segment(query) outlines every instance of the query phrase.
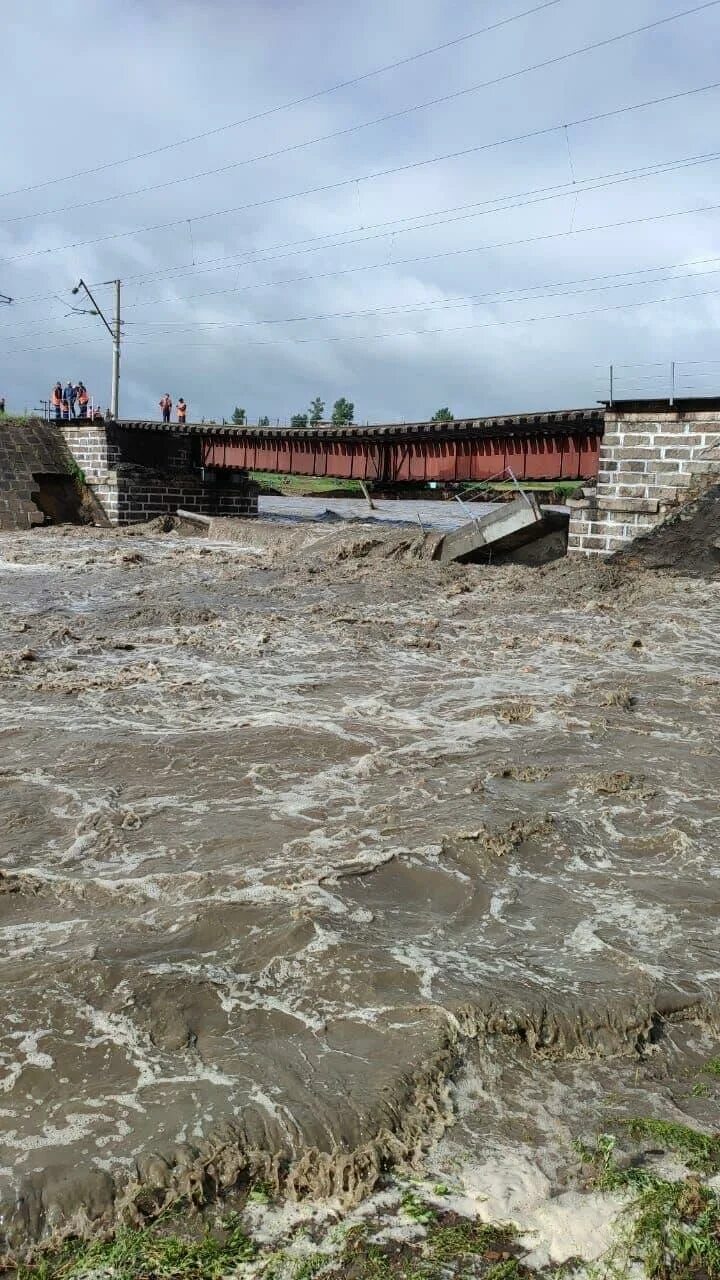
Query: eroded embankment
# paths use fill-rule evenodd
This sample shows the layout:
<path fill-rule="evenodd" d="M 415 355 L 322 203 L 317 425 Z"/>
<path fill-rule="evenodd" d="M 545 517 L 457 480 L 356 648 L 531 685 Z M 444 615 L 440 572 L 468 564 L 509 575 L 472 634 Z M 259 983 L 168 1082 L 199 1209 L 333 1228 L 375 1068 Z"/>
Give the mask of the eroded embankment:
<path fill-rule="evenodd" d="M 416 1162 L 457 1114 L 456 1083 L 472 1052 L 488 1056 L 484 1143 L 511 1125 L 513 1080 L 555 1095 L 560 1072 L 581 1062 L 595 1081 L 613 1059 L 622 1096 L 656 1059 L 675 1082 L 713 1032 L 717 1001 L 717 882 L 714 864 L 719 683 L 705 664 L 717 623 L 716 584 L 567 563 L 548 570 L 439 568 L 418 539 L 367 531 L 296 534 L 260 526 L 232 544 L 156 535 L 46 532 L 3 540 L 0 699 L 2 703 L 0 973 L 8 1009 L 0 1035 L 2 1118 L 0 1189 L 6 1246 L 142 1218 L 177 1196 L 204 1196 L 257 1176 L 295 1197 L 329 1195 L 350 1203 L 373 1188 L 387 1164 Z M 667 1028 L 689 1027 L 688 1044 L 668 1049 Z M 502 1081 L 492 1065 L 498 1053 L 510 1055 Z M 534 1141 L 551 1146 L 557 1118 Z"/>

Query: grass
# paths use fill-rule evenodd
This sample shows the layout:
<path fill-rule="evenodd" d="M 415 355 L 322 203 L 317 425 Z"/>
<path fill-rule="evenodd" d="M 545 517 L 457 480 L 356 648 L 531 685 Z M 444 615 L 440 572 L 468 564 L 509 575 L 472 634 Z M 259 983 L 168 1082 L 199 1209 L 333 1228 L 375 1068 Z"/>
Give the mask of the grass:
<path fill-rule="evenodd" d="M 119 1229 L 113 1240 L 93 1242 L 70 1241 L 57 1250 L 41 1255 L 35 1264 L 18 1268 L 18 1280 L 72 1280 L 94 1270 L 108 1273 L 116 1280 L 217 1280 L 241 1264 L 256 1257 L 256 1247 L 239 1226 L 235 1217 L 223 1220 L 221 1234 L 215 1234 L 209 1231 L 196 1240 L 161 1234 L 147 1229 Z"/>
<path fill-rule="evenodd" d="M 40 1254 L 32 1265 L 19 1267 L 16 1280 L 78 1280 L 91 1275 L 116 1280 L 221 1280 L 249 1263 L 262 1280 L 312 1280 L 322 1272 L 335 1280 L 469 1280 L 470 1274 L 478 1280 L 522 1280 L 528 1273 L 511 1254 L 515 1232 L 509 1224 L 494 1225 L 461 1218 L 456 1213 L 433 1210 L 412 1190 L 404 1195 L 400 1209 L 427 1230 L 423 1238 L 407 1241 L 389 1240 L 378 1244 L 370 1238 L 374 1227 L 366 1222 L 335 1233 L 335 1250 L 314 1249 L 299 1257 L 292 1247 L 259 1249 L 241 1227 L 239 1214 L 228 1214 L 200 1236 L 189 1240 L 175 1234 L 180 1228 L 177 1215 L 164 1214 L 153 1224 L 141 1229 L 119 1229 L 112 1241 L 90 1243 L 74 1240 Z M 307 1232 L 302 1228 L 295 1232 L 294 1241 Z"/>
<path fill-rule="evenodd" d="M 252 471 L 249 477 L 262 486 L 271 488 L 289 496 L 302 496 L 325 495 L 339 491 L 350 496 L 364 497 L 358 480 L 321 476 L 305 476 L 293 474 Z M 563 502 L 574 493 L 583 482 L 572 482 L 535 481 L 522 484 L 524 489 L 552 497 L 558 502 Z M 482 497 L 482 491 L 487 491 L 488 495 L 508 493 L 516 488 L 512 481 L 501 481 L 480 485 L 476 483 L 459 486 L 460 496 Z M 422 485 L 418 484 L 414 496 L 421 499 L 424 492 Z M 432 497 L 429 491 L 425 496 Z"/>
<path fill-rule="evenodd" d="M 321 495 L 341 491 L 345 494 L 359 497 L 363 496 L 359 483 L 355 480 L 316 476 L 289 475 L 282 473 L 260 472 L 254 471 L 250 473 L 250 478 L 262 486 L 278 490 L 284 495 L 305 496 Z"/>
<path fill-rule="evenodd" d="M 682 1124 L 651 1118 L 631 1119 L 628 1123 L 629 1132 L 634 1139 L 651 1139 L 663 1149 L 679 1155 L 691 1169 L 712 1173 L 720 1171 L 720 1137 L 707 1135 Z"/>
<path fill-rule="evenodd" d="M 404 1213 L 414 1221 L 424 1225 L 434 1221 L 437 1215 L 433 1209 L 412 1192 L 407 1192 L 403 1197 L 401 1203 L 401 1208 Z"/>
<path fill-rule="evenodd" d="M 246 1234 L 239 1214 L 228 1214 L 193 1239 L 178 1235 L 184 1218 L 168 1213 L 144 1229 L 120 1228 L 112 1241 L 84 1242 L 75 1240 L 38 1255 L 32 1265 L 19 1267 L 16 1280 L 81 1280 L 91 1274 L 117 1280 L 220 1280 L 250 1263 L 262 1280 L 312 1280 L 321 1275 L 331 1280 L 534 1280 L 551 1275 L 557 1280 L 563 1269 L 531 1273 L 523 1263 L 514 1226 L 506 1223 L 487 1224 L 426 1203 L 419 1187 L 406 1187 L 400 1203 L 401 1215 L 424 1228 L 417 1239 L 372 1241 L 373 1226 L 366 1222 L 336 1233 L 333 1251 L 314 1246 L 301 1257 L 293 1247 L 261 1248 Z M 691 1172 L 675 1180 L 659 1176 L 641 1153 L 623 1165 L 618 1162 L 616 1138 L 601 1133 L 590 1147 L 578 1143 L 577 1150 L 590 1170 L 590 1185 L 597 1190 L 620 1193 L 624 1200 L 616 1242 L 603 1264 L 605 1273 L 625 1280 L 633 1267 L 640 1267 L 647 1280 L 720 1280 L 720 1193 L 706 1179 L 720 1169 L 720 1135 L 706 1134 L 684 1124 L 652 1117 L 635 1117 L 622 1124 L 632 1139 L 679 1156 Z M 267 1204 L 269 1193 L 260 1182 L 250 1190 L 249 1203 Z M 448 1194 L 447 1185 L 437 1183 L 433 1194 Z M 705 1070 L 718 1075 L 715 1058 Z"/>
<path fill-rule="evenodd" d="M 558 502 L 563 502 L 568 498 L 573 496 L 586 481 L 518 481 L 523 490 L 541 494 L 546 497 L 551 496 Z M 473 482 L 466 485 L 461 485 L 461 496 L 466 496 L 475 493 L 475 497 L 482 497 L 482 490 L 491 493 L 507 493 L 516 489 L 515 482 L 509 480 L 490 482 Z"/>
<path fill-rule="evenodd" d="M 75 459 L 71 457 L 68 466 L 68 472 L 78 485 L 82 486 L 86 486 L 86 476 L 84 470 L 80 468 Z"/>
<path fill-rule="evenodd" d="M 428 1255 L 434 1260 L 440 1262 L 451 1262 L 459 1258 L 491 1252 L 504 1252 L 510 1247 L 515 1233 L 513 1228 L 507 1224 L 489 1224 L 465 1220 L 456 1223 L 440 1224 L 429 1231 L 427 1241 Z"/>
<path fill-rule="evenodd" d="M 697 1173 L 674 1181 L 656 1176 L 646 1165 L 636 1164 L 620 1169 L 615 1158 L 615 1139 L 608 1134 L 599 1136 L 593 1149 L 579 1148 L 584 1159 L 594 1166 L 593 1185 L 602 1190 L 626 1190 L 630 1196 L 626 1209 L 627 1225 L 610 1260 L 622 1276 L 631 1262 L 640 1262 L 649 1280 L 720 1280 L 720 1197 L 715 1189 L 703 1183 Z M 664 1149 L 680 1154 L 689 1163 L 711 1173 L 717 1166 L 717 1140 L 683 1125 L 652 1119 L 633 1119 L 627 1125 L 633 1137 L 651 1137 Z"/>

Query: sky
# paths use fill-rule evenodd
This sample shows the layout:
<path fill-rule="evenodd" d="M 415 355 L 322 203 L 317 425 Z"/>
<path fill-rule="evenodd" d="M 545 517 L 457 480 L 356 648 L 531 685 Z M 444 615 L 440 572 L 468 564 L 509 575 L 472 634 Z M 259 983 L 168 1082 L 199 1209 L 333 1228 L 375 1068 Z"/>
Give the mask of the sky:
<path fill-rule="evenodd" d="M 668 395 L 673 360 L 678 394 L 711 394 L 720 388 L 720 144 L 718 140 L 720 1 L 678 0 L 405 0 L 138 0 L 44 0 L 41 22 L 34 5 L 5 0 L 0 183 L 0 291 L 14 300 L 0 306 L 0 394 L 14 411 L 39 407 L 56 381 L 83 380 L 101 406 L 110 400 L 111 339 L 98 316 L 71 311 L 91 304 L 71 291 L 82 277 L 111 321 L 114 278 L 122 279 L 121 418 L 157 418 L 160 395 L 185 396 L 191 421 L 228 419 L 236 405 L 282 423 L 319 395 L 328 407 L 341 395 L 354 402 L 356 422 L 423 420 L 444 405 L 461 417 L 589 406 L 607 396 L 612 363 L 616 395 Z"/>

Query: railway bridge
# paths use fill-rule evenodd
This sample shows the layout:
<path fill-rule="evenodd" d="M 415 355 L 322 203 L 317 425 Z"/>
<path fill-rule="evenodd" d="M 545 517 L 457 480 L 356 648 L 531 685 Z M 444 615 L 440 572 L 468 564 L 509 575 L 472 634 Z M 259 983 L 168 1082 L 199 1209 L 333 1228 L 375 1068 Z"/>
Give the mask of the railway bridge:
<path fill-rule="evenodd" d="M 591 480 L 597 475 L 600 443 L 604 427 L 604 409 L 599 408 L 459 420 L 451 423 L 421 422 L 367 426 L 288 428 L 263 428 L 194 424 L 185 429 L 199 436 L 199 461 L 206 470 L 247 470 L 360 480 L 385 486 L 439 482 L 482 481 L 500 477 L 509 471 L 521 481 Z M 140 423 L 124 423 L 130 429 L 144 426 Z"/>

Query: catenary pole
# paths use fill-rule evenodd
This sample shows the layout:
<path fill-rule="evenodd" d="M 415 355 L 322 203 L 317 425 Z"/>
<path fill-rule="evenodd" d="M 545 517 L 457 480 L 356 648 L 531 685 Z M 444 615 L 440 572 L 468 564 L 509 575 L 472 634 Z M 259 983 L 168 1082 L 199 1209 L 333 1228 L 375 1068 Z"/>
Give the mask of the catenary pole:
<path fill-rule="evenodd" d="M 99 316 L 109 333 L 113 341 L 112 379 L 111 392 L 111 416 L 116 419 L 118 415 L 119 401 L 120 336 L 121 332 L 121 281 L 118 279 L 100 282 L 104 285 L 114 284 L 115 288 L 115 316 L 113 324 L 111 325 L 82 277 L 71 293 L 76 294 L 82 288 L 92 304 L 93 310 L 88 313 Z M 72 310 L 78 312 L 77 308 Z"/>
<path fill-rule="evenodd" d="M 121 281 L 117 278 L 114 282 L 115 286 L 115 314 L 113 348 L 111 401 L 111 413 L 113 418 L 117 420 L 119 413 L 119 394 L 121 315 Z"/>

